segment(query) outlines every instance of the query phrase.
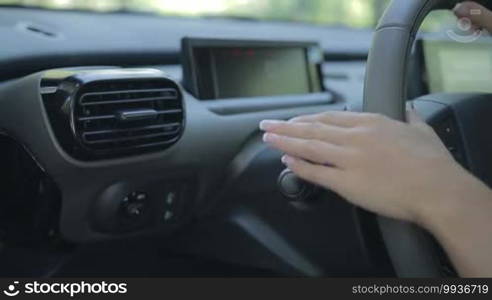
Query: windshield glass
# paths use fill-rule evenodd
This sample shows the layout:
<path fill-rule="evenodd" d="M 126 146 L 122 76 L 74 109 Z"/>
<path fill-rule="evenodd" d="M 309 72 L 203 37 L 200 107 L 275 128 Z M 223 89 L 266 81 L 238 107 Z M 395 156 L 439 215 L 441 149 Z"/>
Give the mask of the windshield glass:
<path fill-rule="evenodd" d="M 293 22 L 303 22 L 323 25 L 365 28 L 373 28 L 389 2 L 389 0 L 0 0 L 0 5 L 31 6 L 50 9 L 88 10 L 102 12 L 120 11 L 133 12 L 146 12 L 171 16 L 206 17 L 230 17 L 245 18 L 255 20 L 273 20 Z M 435 21 L 427 23 L 425 28 L 430 29 L 441 23 L 442 16 Z M 449 13 L 443 17 L 449 19 Z"/>

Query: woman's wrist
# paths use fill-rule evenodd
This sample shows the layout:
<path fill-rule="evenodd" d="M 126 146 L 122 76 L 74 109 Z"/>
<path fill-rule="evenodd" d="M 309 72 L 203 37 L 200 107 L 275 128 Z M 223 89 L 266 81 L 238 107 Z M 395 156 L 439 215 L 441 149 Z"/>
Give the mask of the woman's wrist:
<path fill-rule="evenodd" d="M 492 266 L 490 262 L 491 238 L 483 228 L 489 228 L 492 223 L 490 218 L 492 210 L 492 190 L 487 186 L 464 170 L 461 170 L 454 179 L 450 181 L 447 189 L 434 199 L 427 209 L 423 209 L 419 219 L 419 225 L 431 233 L 443 247 L 460 275 L 466 277 L 485 277 L 491 275 Z"/>
<path fill-rule="evenodd" d="M 423 205 L 418 211 L 416 219 L 417 224 L 434 234 L 438 234 L 441 230 L 449 230 L 468 217 L 473 216 L 474 211 L 482 209 L 492 209 L 492 190 L 479 180 L 457 165 L 457 170 L 451 170 L 447 173 L 449 177 L 444 179 L 444 184 L 439 188 L 436 187 L 435 193 L 431 195 L 432 199 L 427 199 L 428 205 Z"/>

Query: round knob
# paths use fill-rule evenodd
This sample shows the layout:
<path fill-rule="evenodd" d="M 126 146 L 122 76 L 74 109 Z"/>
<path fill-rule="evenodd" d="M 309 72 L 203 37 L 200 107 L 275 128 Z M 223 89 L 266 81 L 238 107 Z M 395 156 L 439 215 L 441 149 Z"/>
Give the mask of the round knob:
<path fill-rule="evenodd" d="M 287 198 L 292 201 L 305 201 L 314 194 L 317 189 L 315 185 L 309 183 L 301 179 L 289 169 L 285 169 L 280 175 L 278 181 L 278 186 L 281 193 Z"/>

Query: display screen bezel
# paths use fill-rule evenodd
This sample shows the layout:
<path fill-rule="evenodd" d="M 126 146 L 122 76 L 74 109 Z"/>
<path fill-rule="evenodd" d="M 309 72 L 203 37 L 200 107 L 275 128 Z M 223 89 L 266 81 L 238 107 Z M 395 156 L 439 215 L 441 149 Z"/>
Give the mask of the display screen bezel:
<path fill-rule="evenodd" d="M 246 40 L 212 39 L 194 38 L 182 38 L 182 47 L 183 81 L 185 88 L 197 98 L 201 100 L 212 100 L 219 99 L 215 91 L 212 87 L 214 86 L 213 78 L 204 65 L 199 66 L 197 56 L 198 50 L 223 48 L 243 48 L 247 49 L 264 48 L 300 48 L 304 49 L 306 64 L 306 74 L 309 84 L 309 89 L 308 93 L 316 93 L 324 91 L 321 70 L 321 66 L 324 59 L 322 51 L 317 43 L 313 42 L 274 41 Z M 320 54 L 320 58 L 313 62 L 308 56 L 310 50 L 317 50 Z M 261 95 L 266 97 L 274 95 Z M 236 97 L 240 98 L 243 96 L 239 95 Z"/>

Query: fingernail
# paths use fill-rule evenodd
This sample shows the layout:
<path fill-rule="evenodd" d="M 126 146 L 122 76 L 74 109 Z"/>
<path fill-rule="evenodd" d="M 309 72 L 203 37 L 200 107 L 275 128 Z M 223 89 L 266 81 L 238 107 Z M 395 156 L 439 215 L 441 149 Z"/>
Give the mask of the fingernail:
<path fill-rule="evenodd" d="M 276 140 L 279 137 L 275 134 L 269 133 L 265 133 L 263 136 L 263 141 L 267 143 L 270 143 Z"/>
<path fill-rule="evenodd" d="M 294 158 L 292 158 L 292 157 L 288 155 L 284 155 L 282 158 L 282 163 L 286 165 L 289 165 L 293 163 L 294 162 Z"/>
<path fill-rule="evenodd" d="M 275 125 L 280 123 L 279 121 L 273 120 L 264 120 L 260 122 L 259 127 L 260 129 L 265 131 L 270 129 Z"/>

